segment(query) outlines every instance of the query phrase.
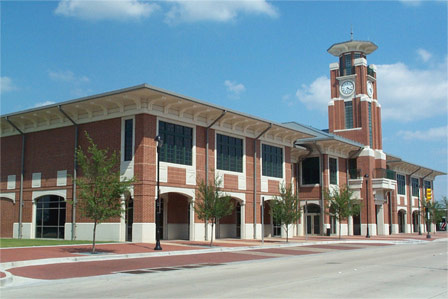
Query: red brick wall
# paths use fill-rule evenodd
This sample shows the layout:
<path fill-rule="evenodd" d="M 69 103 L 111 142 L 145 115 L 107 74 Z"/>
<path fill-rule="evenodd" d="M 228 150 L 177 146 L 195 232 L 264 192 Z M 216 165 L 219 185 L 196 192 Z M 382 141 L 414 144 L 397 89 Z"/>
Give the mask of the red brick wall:
<path fill-rule="evenodd" d="M 167 223 L 187 224 L 189 221 L 189 216 L 188 211 L 189 203 L 188 199 L 184 196 L 180 194 L 174 193 L 169 194 L 168 204 L 167 219 Z"/>
<path fill-rule="evenodd" d="M 13 224 L 14 222 L 18 222 L 18 209 L 15 208 L 19 205 L 15 205 L 11 200 L 4 198 L 0 198 L 0 215 L 1 219 L 0 228 L 0 237 L 3 238 L 12 238 L 13 236 Z"/>

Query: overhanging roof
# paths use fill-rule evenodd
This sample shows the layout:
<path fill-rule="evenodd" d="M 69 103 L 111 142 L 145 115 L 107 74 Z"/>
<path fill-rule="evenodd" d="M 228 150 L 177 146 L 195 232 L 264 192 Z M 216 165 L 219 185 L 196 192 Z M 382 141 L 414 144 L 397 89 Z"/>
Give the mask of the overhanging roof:
<path fill-rule="evenodd" d="M 7 119 L 14 123 L 19 129 L 25 133 L 72 125 L 70 121 L 65 118 L 59 110 L 59 106 L 76 122 L 81 124 L 103 119 L 143 113 L 150 113 L 154 115 L 181 120 L 186 119 L 202 126 L 208 126 L 225 112 L 224 116 L 218 121 L 214 127 L 229 131 L 242 132 L 246 135 L 256 137 L 267 128 L 271 127 L 263 137 L 269 140 L 276 141 L 291 145 L 297 139 L 313 137 L 314 135 L 291 128 L 287 126 L 247 114 L 222 107 L 145 84 L 67 101 L 13 113 L 1 115 L 0 126 L 1 137 L 19 134 L 10 124 Z"/>
<path fill-rule="evenodd" d="M 327 51 L 331 54 L 337 57 L 338 57 L 342 54 L 348 52 L 356 51 L 365 53 L 366 55 L 370 54 L 375 51 L 378 47 L 377 45 L 370 41 L 351 40 L 345 42 L 337 43 L 333 44 Z"/>
<path fill-rule="evenodd" d="M 435 177 L 441 175 L 446 175 L 446 173 L 413 163 L 407 162 L 408 161 L 403 161 L 400 157 L 386 153 L 386 163 L 392 170 L 415 174 L 416 176 L 423 177 L 427 176 L 430 177 Z"/>

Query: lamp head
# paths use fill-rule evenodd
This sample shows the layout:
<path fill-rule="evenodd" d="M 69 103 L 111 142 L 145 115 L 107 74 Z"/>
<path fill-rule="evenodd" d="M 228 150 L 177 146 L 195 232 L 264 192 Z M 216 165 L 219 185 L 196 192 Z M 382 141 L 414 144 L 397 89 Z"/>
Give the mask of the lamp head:
<path fill-rule="evenodd" d="M 160 135 L 157 135 L 154 139 L 157 143 L 157 147 L 160 149 L 163 145 L 163 140 Z"/>

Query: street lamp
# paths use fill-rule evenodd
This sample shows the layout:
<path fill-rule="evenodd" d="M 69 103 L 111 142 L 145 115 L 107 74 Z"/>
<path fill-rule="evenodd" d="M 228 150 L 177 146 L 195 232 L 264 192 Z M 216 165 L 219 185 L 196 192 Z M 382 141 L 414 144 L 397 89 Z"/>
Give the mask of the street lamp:
<path fill-rule="evenodd" d="M 370 238 L 369 229 L 369 194 L 368 181 L 369 175 L 367 174 L 365 174 L 366 184 L 366 197 L 367 215 L 367 231 L 366 238 Z"/>
<path fill-rule="evenodd" d="M 160 189 L 160 149 L 161 149 L 163 145 L 163 141 L 160 135 L 157 135 L 154 139 L 157 143 L 157 189 L 156 210 L 156 245 L 154 249 L 155 250 L 162 250 L 162 248 L 160 244 L 161 234 L 161 222 L 160 224 L 161 218 L 161 210 Z"/>

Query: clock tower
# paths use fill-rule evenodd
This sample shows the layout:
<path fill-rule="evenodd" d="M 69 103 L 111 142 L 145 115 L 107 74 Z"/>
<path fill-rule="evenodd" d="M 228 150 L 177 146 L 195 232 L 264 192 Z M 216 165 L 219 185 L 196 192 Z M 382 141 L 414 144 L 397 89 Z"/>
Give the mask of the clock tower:
<path fill-rule="evenodd" d="M 338 58 L 339 62 L 330 64 L 331 98 L 328 108 L 329 122 L 329 132 L 358 142 L 367 146 L 371 149 L 378 150 L 382 150 L 381 117 L 381 107 L 377 100 L 376 66 L 372 65 L 368 65 L 366 57 L 378 48 L 373 42 L 367 41 L 350 40 L 345 42 L 333 44 L 327 51 Z"/>

